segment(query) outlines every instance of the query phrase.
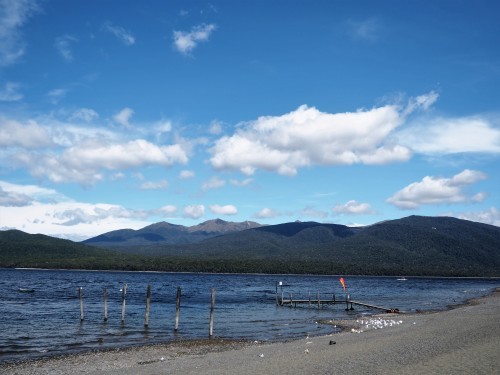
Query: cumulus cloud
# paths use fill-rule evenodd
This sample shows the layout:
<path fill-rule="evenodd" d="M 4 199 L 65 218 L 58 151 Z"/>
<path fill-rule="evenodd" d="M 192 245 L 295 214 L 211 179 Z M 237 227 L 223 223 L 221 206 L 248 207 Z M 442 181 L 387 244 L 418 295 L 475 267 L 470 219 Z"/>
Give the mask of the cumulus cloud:
<path fill-rule="evenodd" d="M 216 24 L 202 24 L 192 28 L 189 32 L 181 31 L 173 31 L 174 46 L 178 51 L 184 54 L 187 54 L 197 47 L 198 43 L 207 41 L 212 33 L 216 28 Z"/>
<path fill-rule="evenodd" d="M 17 83 L 13 82 L 6 82 L 4 87 L 2 90 L 0 87 L 0 101 L 12 102 L 22 100 L 23 96 L 19 91 L 21 85 Z"/>
<path fill-rule="evenodd" d="M 392 105 L 349 113 L 330 114 L 321 112 L 315 108 L 303 105 L 296 110 L 281 116 L 271 116 L 261 117 L 254 121 L 241 125 L 234 135 L 220 138 L 211 150 L 212 156 L 210 160 L 213 167 L 219 170 L 240 170 L 243 174 L 251 175 L 258 169 L 274 171 L 284 175 L 295 175 L 300 167 L 315 165 L 348 165 L 357 163 L 370 164 L 381 164 L 406 161 L 410 158 L 410 152 L 408 148 L 394 143 L 390 138 L 391 132 L 401 124 L 404 119 L 398 107 Z"/>
<path fill-rule="evenodd" d="M 339 204 L 332 208 L 332 211 L 337 214 L 359 215 L 364 214 L 373 214 L 374 212 L 370 204 L 366 203 L 360 203 L 355 200 L 351 200 L 343 204 Z"/>
<path fill-rule="evenodd" d="M 184 216 L 190 218 L 194 219 L 198 219 L 203 216 L 204 216 L 205 212 L 205 206 L 203 205 L 189 205 L 183 208 Z"/>
<path fill-rule="evenodd" d="M 253 215 L 254 218 L 261 219 L 273 218 L 276 217 L 281 216 L 281 214 L 280 212 L 266 207 L 267 208 L 264 208 L 257 213 Z"/>
<path fill-rule="evenodd" d="M 71 122 L 72 121 L 82 121 L 88 123 L 89 123 L 99 118 L 99 115 L 95 110 L 87 108 L 82 108 L 73 112 L 73 113 L 70 117 Z"/>
<path fill-rule="evenodd" d="M 484 153 L 500 153 L 500 129 L 492 123 L 489 119 L 479 116 L 455 118 L 443 118 L 443 117 L 427 119 L 411 123 L 407 128 L 398 132 L 397 136 L 401 144 L 419 153 L 428 154 Z"/>
<path fill-rule="evenodd" d="M 162 180 L 160 181 L 155 181 L 157 182 L 149 181 L 145 182 L 141 184 L 140 188 L 143 190 L 157 190 L 166 189 L 168 186 L 168 181 L 166 180 Z"/>
<path fill-rule="evenodd" d="M 254 180 L 253 178 L 248 178 L 240 180 L 236 179 L 232 179 L 231 178 L 230 183 L 235 186 L 239 186 L 241 187 L 250 185 Z"/>
<path fill-rule="evenodd" d="M 211 204 L 210 209 L 213 214 L 220 215 L 234 215 L 238 213 L 237 208 L 233 205 L 226 205 L 222 206 L 218 205 L 212 205 Z"/>
<path fill-rule="evenodd" d="M 134 113 L 134 111 L 127 107 L 125 108 L 124 108 L 119 112 L 113 116 L 113 120 L 117 123 L 121 125 L 126 128 L 130 128 L 131 126 L 129 122 L 130 119 Z"/>
<path fill-rule="evenodd" d="M 179 178 L 182 179 L 187 179 L 191 178 L 195 176 L 195 173 L 193 171 L 189 170 L 182 170 L 179 175 Z"/>
<path fill-rule="evenodd" d="M 103 27 L 107 31 L 111 33 L 116 37 L 124 44 L 128 46 L 135 44 L 135 38 L 131 33 L 127 31 L 122 27 L 113 25 L 109 22 L 106 22 Z"/>
<path fill-rule="evenodd" d="M 0 0 L 0 67 L 8 66 L 18 61 L 25 53 L 25 47 L 22 38 L 22 28 L 33 14 L 40 9 L 37 1 L 29 0 Z"/>
<path fill-rule="evenodd" d="M 77 145 L 66 149 L 61 155 L 42 154 L 38 155 L 25 153 L 17 155 L 17 161 L 28 167 L 33 175 L 40 178 L 47 178 L 56 183 L 69 182 L 78 182 L 85 185 L 89 185 L 102 180 L 103 176 L 99 171 L 104 170 L 115 170 L 137 168 L 150 165 L 158 165 L 168 167 L 176 163 L 185 164 L 189 160 L 186 151 L 179 145 L 157 146 L 145 140 L 140 139 L 122 143 L 107 144 L 94 140 L 88 140 Z"/>
<path fill-rule="evenodd" d="M 324 211 L 319 210 L 309 207 L 305 207 L 307 208 L 302 209 L 300 213 L 301 216 L 308 217 L 323 219 L 327 217 L 328 217 L 328 213 Z"/>
<path fill-rule="evenodd" d="M 413 183 L 409 185 L 397 192 L 391 197 L 387 199 L 387 202 L 392 204 L 401 209 L 414 209 L 418 208 L 422 205 L 430 205 L 449 204 L 463 202 L 468 199 L 463 190 L 467 186 L 475 183 L 486 178 L 486 175 L 482 172 L 467 169 L 450 178 L 427 176 L 422 179 L 422 181 Z"/>
<path fill-rule="evenodd" d="M 164 215 L 169 216 L 173 215 L 177 212 L 178 208 L 174 205 L 164 205 L 166 206 L 162 206 L 159 210 L 160 213 Z"/>
<path fill-rule="evenodd" d="M 209 133 L 214 135 L 218 135 L 222 133 L 222 125 L 219 121 L 215 121 L 215 120 L 210 123 L 209 132 Z"/>
<path fill-rule="evenodd" d="M 202 191 L 206 191 L 210 189 L 215 189 L 223 187 L 226 183 L 226 181 L 219 178 L 220 177 L 215 176 L 210 179 L 210 180 L 203 183 L 201 187 Z"/>
<path fill-rule="evenodd" d="M 495 207 L 491 207 L 485 211 L 475 212 L 452 213 L 444 214 L 447 216 L 452 216 L 461 219 L 473 221 L 498 226 L 500 226 L 500 210 Z"/>
<path fill-rule="evenodd" d="M 5 147 L 18 147 L 30 149 L 47 147 L 53 145 L 53 141 L 47 131 L 35 121 L 29 121 L 25 123 L 22 123 L 18 121 L 0 117 L 0 146 Z"/>
<path fill-rule="evenodd" d="M 63 58 L 65 61 L 70 62 L 73 60 L 73 55 L 71 47 L 72 44 L 78 41 L 75 37 L 66 34 L 60 37 L 56 38 L 54 45 L 56 49 Z"/>
<path fill-rule="evenodd" d="M 9 207 L 18 207 L 27 206 L 32 205 L 33 199 L 27 195 L 13 191 L 5 191 L 0 185 L 0 206 Z"/>

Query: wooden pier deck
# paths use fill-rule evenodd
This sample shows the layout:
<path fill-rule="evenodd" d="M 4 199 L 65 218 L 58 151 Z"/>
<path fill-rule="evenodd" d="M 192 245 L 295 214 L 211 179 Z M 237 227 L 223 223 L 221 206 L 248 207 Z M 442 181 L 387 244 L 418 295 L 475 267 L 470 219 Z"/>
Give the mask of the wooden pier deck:
<path fill-rule="evenodd" d="M 319 308 L 323 305 L 345 305 L 347 310 L 354 310 L 354 306 L 362 306 L 368 308 L 379 310 L 389 313 L 399 313 L 399 309 L 395 308 L 388 308 L 365 303 L 348 299 L 283 299 L 278 303 L 283 306 L 297 307 L 297 305 L 307 305 L 310 307 L 316 306 Z"/>

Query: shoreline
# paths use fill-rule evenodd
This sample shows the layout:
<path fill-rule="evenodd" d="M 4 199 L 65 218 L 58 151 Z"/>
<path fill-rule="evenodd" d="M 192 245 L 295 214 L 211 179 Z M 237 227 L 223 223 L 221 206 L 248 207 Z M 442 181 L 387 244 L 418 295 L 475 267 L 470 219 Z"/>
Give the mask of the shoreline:
<path fill-rule="evenodd" d="M 500 328 L 497 323 L 500 316 L 500 287 L 496 289 L 485 297 L 474 298 L 445 310 L 416 313 L 392 314 L 379 314 L 364 318 L 365 322 L 353 321 L 355 325 L 340 333 L 274 342 L 259 342 L 218 339 L 191 340 L 124 348 L 94 351 L 76 354 L 67 354 L 31 360 L 0 363 L 0 371 L 4 374 L 61 374 L 73 372 L 88 374 L 116 374 L 196 373 L 258 373 L 269 374 L 280 373 L 282 366 L 287 366 L 287 373 L 301 373 L 307 370 L 330 373 L 378 373 L 376 368 L 388 373 L 420 373 L 440 372 L 444 369 L 457 369 L 452 373 L 466 373 L 471 370 L 478 372 L 478 366 L 486 371 L 478 373 L 494 373 L 487 369 L 500 368 L 500 357 L 496 352 L 500 344 Z M 334 368 L 330 368 L 332 356 L 337 356 Z M 340 323 L 332 320 L 331 324 Z"/>

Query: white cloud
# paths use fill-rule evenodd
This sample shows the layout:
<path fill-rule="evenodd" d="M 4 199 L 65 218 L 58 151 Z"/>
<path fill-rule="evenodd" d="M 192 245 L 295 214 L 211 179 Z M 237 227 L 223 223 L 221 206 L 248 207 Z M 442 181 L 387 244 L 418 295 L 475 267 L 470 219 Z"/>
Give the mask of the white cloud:
<path fill-rule="evenodd" d="M 250 185 L 254 180 L 253 178 L 247 178 L 242 180 L 232 179 L 231 178 L 230 183 L 235 186 L 239 186 L 241 187 Z"/>
<path fill-rule="evenodd" d="M 272 218 L 276 217 L 281 216 L 281 213 L 280 212 L 266 207 L 259 211 L 258 213 L 254 214 L 254 218 L 263 219 Z"/>
<path fill-rule="evenodd" d="M 173 215 L 177 212 L 178 208 L 174 205 L 165 205 L 159 209 L 159 212 L 164 215 L 169 216 Z"/>
<path fill-rule="evenodd" d="M 380 28 L 380 24 L 378 20 L 374 18 L 370 18 L 362 21 L 352 21 L 352 20 L 348 22 L 348 26 L 351 34 L 354 38 L 363 40 L 374 41 L 378 39 L 378 33 Z"/>
<path fill-rule="evenodd" d="M 238 213 L 237 208 L 233 205 L 226 205 L 222 206 L 218 205 L 212 205 L 211 204 L 210 209 L 213 214 L 220 215 L 234 215 Z"/>
<path fill-rule="evenodd" d="M 366 203 L 360 203 L 355 200 L 351 200 L 343 204 L 337 205 L 331 209 L 332 211 L 337 214 L 362 215 L 360 214 L 373 214 L 374 212 L 370 204 Z"/>
<path fill-rule="evenodd" d="M 52 146 L 53 144 L 51 137 L 44 128 L 34 121 L 29 121 L 24 124 L 17 121 L 0 117 L 0 146 L 5 147 L 19 147 L 32 149 Z"/>
<path fill-rule="evenodd" d="M 32 15 L 39 9 L 38 2 L 31 0 L 0 0 L 0 67 L 11 65 L 16 62 L 24 55 L 25 51 L 24 44 L 22 40 L 21 29 Z"/>
<path fill-rule="evenodd" d="M 187 54 L 197 47 L 198 43 L 208 41 L 211 34 L 216 28 L 216 24 L 202 24 L 192 28 L 190 32 L 178 31 L 173 32 L 174 45 L 177 50 L 184 54 Z"/>
<path fill-rule="evenodd" d="M 196 219 L 200 218 L 200 217 L 204 216 L 205 212 L 205 206 L 203 205 L 189 205 L 185 207 L 184 208 L 184 216 L 189 218 Z"/>
<path fill-rule="evenodd" d="M 191 178 L 195 176 L 195 173 L 193 171 L 187 170 L 182 170 L 179 175 L 179 178 L 182 179 L 187 179 Z"/>
<path fill-rule="evenodd" d="M 17 207 L 28 206 L 32 204 L 33 200 L 32 198 L 24 194 L 13 191 L 5 191 L 0 185 L 0 206 L 6 207 L 10 207 L 12 206 Z"/>
<path fill-rule="evenodd" d="M 110 22 L 108 22 L 104 24 L 104 29 L 116 36 L 122 43 L 129 46 L 135 44 L 135 38 L 130 32 L 126 31 L 123 27 L 117 26 L 112 25 Z"/>
<path fill-rule="evenodd" d="M 130 128 L 131 126 L 129 122 L 130 119 L 134 113 L 134 111 L 127 107 L 125 108 L 124 108 L 119 112 L 113 116 L 113 120 L 117 123 L 121 125 L 126 128 Z"/>
<path fill-rule="evenodd" d="M 471 200 L 478 203 L 482 202 L 487 198 L 488 194 L 484 192 L 480 192 L 472 196 Z"/>
<path fill-rule="evenodd" d="M 464 187 L 475 183 L 486 178 L 485 174 L 479 171 L 469 170 L 467 169 L 450 178 L 426 176 L 419 182 L 412 183 L 396 193 L 391 197 L 387 199 L 387 202 L 392 204 L 401 209 L 413 209 L 418 208 L 422 205 L 430 205 L 449 204 L 463 202 L 468 199 L 463 190 Z"/>
<path fill-rule="evenodd" d="M 74 37 L 67 34 L 57 38 L 54 44 L 55 47 L 59 53 L 63 58 L 65 61 L 70 62 L 73 60 L 73 54 L 71 49 L 71 45 L 76 42 L 79 41 Z"/>
<path fill-rule="evenodd" d="M 102 170 L 115 170 L 135 168 L 151 165 L 158 165 L 168 167 L 176 163 L 184 164 L 188 161 L 188 157 L 181 145 L 157 146 L 145 140 L 138 139 L 124 143 L 107 144 L 94 140 L 88 140 L 77 145 L 66 149 L 61 155 L 49 154 L 35 154 L 21 153 L 16 156 L 17 162 L 27 166 L 33 175 L 39 178 L 47 178 L 55 183 L 70 182 L 76 182 L 86 185 L 90 185 L 103 179 L 103 174 L 98 172 Z"/>
<path fill-rule="evenodd" d="M 473 221 L 498 226 L 500 227 L 500 210 L 495 207 L 491 207 L 487 210 L 478 212 L 453 213 L 444 214 L 447 216 L 452 216 L 461 219 Z"/>
<path fill-rule="evenodd" d="M 95 110 L 87 108 L 82 108 L 73 112 L 73 113 L 70 117 L 70 121 L 76 121 L 80 120 L 84 122 L 89 123 L 99 118 L 99 115 Z"/>
<path fill-rule="evenodd" d="M 0 181 L 0 204 L 2 208 L 2 214 L 0 218 L 0 228 L 10 228 L 14 228 L 31 233 L 43 233 L 48 235 L 76 240 L 82 240 L 104 232 L 125 228 L 140 228 L 150 223 L 143 221 L 149 214 L 148 212 L 128 210 L 120 206 L 105 204 L 93 204 L 76 202 L 54 190 L 32 185 L 21 185 Z"/>
<path fill-rule="evenodd" d="M 500 128 L 494 126 L 492 122 L 485 117 L 477 116 L 472 117 L 454 118 L 437 118 L 425 119 L 411 124 L 405 129 L 398 132 L 397 136 L 401 144 L 419 153 L 428 154 L 484 153 L 500 153 Z"/>
<path fill-rule="evenodd" d="M 5 85 L 4 89 L 0 89 L 0 101 L 12 102 L 22 100 L 23 96 L 19 91 L 19 90 L 21 86 L 19 83 L 11 82 L 6 82 Z"/>
<path fill-rule="evenodd" d="M 323 219 L 327 217 L 328 217 L 328 213 L 324 211 L 319 210 L 309 207 L 305 207 L 307 208 L 302 209 L 300 213 L 301 216 L 308 217 L 318 218 Z"/>
<path fill-rule="evenodd" d="M 210 179 L 210 180 L 203 183 L 201 187 L 202 190 L 205 191 L 211 189 L 216 189 L 222 187 L 226 184 L 226 181 L 219 178 L 220 177 L 215 176 Z"/>
<path fill-rule="evenodd" d="M 56 104 L 60 102 L 59 101 L 67 95 L 68 91 L 67 89 L 54 89 L 50 91 L 45 95 L 48 97 L 52 104 Z"/>
<path fill-rule="evenodd" d="M 218 135 L 222 133 L 222 125 L 219 121 L 215 121 L 215 120 L 210 123 L 209 132 L 209 133 L 214 135 Z"/>
<path fill-rule="evenodd" d="M 322 112 L 304 105 L 286 115 L 261 117 L 254 121 L 242 124 L 234 135 L 220 138 L 211 150 L 212 154 L 210 161 L 213 167 L 219 170 L 236 169 L 249 176 L 259 169 L 274 171 L 284 175 L 296 175 L 298 168 L 314 165 L 379 164 L 407 161 L 411 156 L 408 148 L 395 144 L 390 138 L 391 132 L 405 120 L 396 106 L 386 106 L 369 110 L 360 110 L 356 112 L 331 114 Z"/>
<path fill-rule="evenodd" d="M 150 181 L 142 183 L 140 187 L 143 190 L 157 190 L 164 189 L 168 187 L 168 181 L 166 180 L 163 180 L 159 181 L 155 181 L 157 182 Z"/>

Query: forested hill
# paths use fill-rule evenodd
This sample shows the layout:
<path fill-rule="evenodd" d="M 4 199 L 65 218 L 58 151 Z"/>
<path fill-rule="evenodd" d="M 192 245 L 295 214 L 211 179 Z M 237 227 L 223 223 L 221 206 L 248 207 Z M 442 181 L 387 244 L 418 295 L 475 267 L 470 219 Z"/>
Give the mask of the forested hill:
<path fill-rule="evenodd" d="M 310 222 L 297 222 L 259 227 L 210 238 L 198 243 L 187 244 L 125 247 L 120 252 L 107 250 L 41 235 L 30 235 L 17 231 L 0 232 L 0 267 L 83 268 L 145 270 L 225 272 L 300 273 L 337 274 L 452 276 L 491 276 L 500 277 L 500 227 L 446 217 L 429 217 L 411 216 L 406 218 L 382 222 L 367 227 L 353 228 L 341 225 Z"/>

